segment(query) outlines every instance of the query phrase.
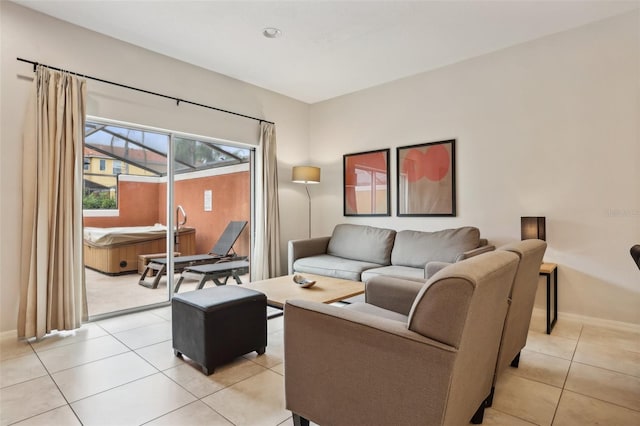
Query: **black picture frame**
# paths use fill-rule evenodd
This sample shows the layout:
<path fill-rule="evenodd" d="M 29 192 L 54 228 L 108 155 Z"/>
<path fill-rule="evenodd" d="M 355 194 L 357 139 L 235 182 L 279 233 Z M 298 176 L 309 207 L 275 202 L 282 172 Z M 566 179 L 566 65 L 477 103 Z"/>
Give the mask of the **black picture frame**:
<path fill-rule="evenodd" d="M 397 171 L 397 216 L 403 217 L 424 216 L 456 216 L 456 172 L 455 151 L 456 139 L 447 140 L 400 147 L 396 148 Z"/>
<path fill-rule="evenodd" d="M 343 216 L 391 216 L 390 187 L 390 148 L 384 149 L 348 154 L 343 155 Z"/>

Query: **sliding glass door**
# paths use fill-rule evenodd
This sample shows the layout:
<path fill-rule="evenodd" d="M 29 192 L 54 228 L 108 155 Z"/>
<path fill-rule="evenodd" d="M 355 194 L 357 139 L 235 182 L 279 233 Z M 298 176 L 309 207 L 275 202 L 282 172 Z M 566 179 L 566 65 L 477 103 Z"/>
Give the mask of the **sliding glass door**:
<path fill-rule="evenodd" d="M 83 205 L 85 282 L 87 291 L 88 307 L 90 317 L 169 301 L 167 291 L 146 288 L 139 285 L 140 274 L 148 262 L 165 257 L 168 228 L 166 221 L 162 220 L 161 212 L 165 210 L 166 197 L 161 200 L 162 186 L 166 186 L 170 134 L 110 122 L 87 119 L 85 129 Z M 158 271 L 152 271 L 152 275 L 157 275 Z"/>
<path fill-rule="evenodd" d="M 197 262 L 212 264 L 218 261 L 199 257 L 205 255 L 216 256 L 230 254 L 249 257 L 250 252 L 250 225 L 251 161 L 251 150 L 212 139 L 175 134 L 173 138 L 174 146 L 173 208 L 174 220 L 177 225 L 177 232 L 174 240 L 176 256 L 198 255 Z M 231 222 L 244 222 L 248 224 L 239 236 L 228 253 L 218 253 L 222 246 L 217 244 L 234 233 L 224 233 Z M 198 277 L 185 273 L 179 289 L 180 292 L 194 290 L 199 282 Z M 230 277 L 220 277 L 219 282 L 224 283 Z M 210 281 L 204 285 L 216 285 Z M 178 271 L 181 265 L 176 265 Z"/>
<path fill-rule="evenodd" d="M 250 220 L 251 166 L 249 149 L 222 143 L 217 140 L 88 117 L 85 130 L 83 203 L 84 207 L 84 256 L 89 315 L 93 318 L 169 302 L 183 265 L 177 262 L 175 270 L 173 258 L 208 253 L 222 233 L 227 223 L 233 220 Z M 234 246 L 234 250 L 250 254 L 250 232 L 246 231 Z M 180 292 L 195 288 L 194 280 L 185 280 Z"/>

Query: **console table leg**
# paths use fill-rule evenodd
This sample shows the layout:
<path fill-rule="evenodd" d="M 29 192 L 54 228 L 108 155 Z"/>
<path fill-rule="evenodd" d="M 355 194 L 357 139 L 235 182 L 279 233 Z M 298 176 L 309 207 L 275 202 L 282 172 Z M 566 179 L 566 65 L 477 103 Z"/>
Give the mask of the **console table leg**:
<path fill-rule="evenodd" d="M 558 315 L 558 286 L 557 267 L 553 272 L 553 276 L 554 298 L 553 302 L 554 306 L 554 313 L 553 320 L 552 320 L 549 332 L 552 330 L 555 325 L 557 321 Z"/>
<path fill-rule="evenodd" d="M 550 334 L 557 321 L 558 315 L 558 287 L 557 268 L 554 268 L 553 271 L 540 273 L 546 277 L 546 334 Z M 553 307 L 551 302 L 553 296 Z M 553 311 L 553 320 L 551 317 Z M 553 282 L 553 290 L 552 287 L 552 280 Z"/>
<path fill-rule="evenodd" d="M 546 334 L 550 334 L 551 330 L 551 302 L 551 274 L 545 274 L 546 278 L 546 330 Z"/>

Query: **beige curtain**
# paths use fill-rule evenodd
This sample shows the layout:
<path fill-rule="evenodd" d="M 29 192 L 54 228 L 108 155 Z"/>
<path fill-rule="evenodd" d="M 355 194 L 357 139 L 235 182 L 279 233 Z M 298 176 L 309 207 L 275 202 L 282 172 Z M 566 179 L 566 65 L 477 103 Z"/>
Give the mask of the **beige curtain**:
<path fill-rule="evenodd" d="M 280 245 L 278 184 L 276 148 L 276 138 L 275 125 L 262 122 L 260 129 L 260 157 L 256 167 L 257 180 L 256 189 L 256 233 L 254 255 L 252 262 L 252 280 L 259 280 L 280 276 Z"/>
<path fill-rule="evenodd" d="M 21 258 L 20 297 L 18 324 L 18 336 L 23 337 L 41 337 L 53 330 L 68 330 L 78 328 L 86 317 L 86 301 L 82 255 L 82 179 L 83 141 L 85 114 L 86 82 L 72 75 L 38 67 L 24 127 L 23 142 L 23 212 Z"/>

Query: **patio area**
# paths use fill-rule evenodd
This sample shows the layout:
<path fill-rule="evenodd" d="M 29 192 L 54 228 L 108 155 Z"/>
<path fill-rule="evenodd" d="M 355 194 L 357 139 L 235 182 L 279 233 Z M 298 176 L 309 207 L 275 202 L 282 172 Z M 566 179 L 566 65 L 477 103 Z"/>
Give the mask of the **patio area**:
<path fill-rule="evenodd" d="M 158 288 L 150 289 L 139 285 L 140 274 L 135 273 L 116 276 L 110 276 L 85 267 L 85 276 L 87 296 L 88 312 L 90 317 L 168 301 L 166 276 L 161 279 Z M 195 290 L 198 281 L 185 279 L 180 287 L 180 293 Z M 249 283 L 249 274 L 240 276 L 243 283 Z M 213 281 L 209 281 L 204 285 L 207 288 L 215 285 Z M 175 283 L 181 274 L 175 274 Z M 235 284 L 234 280 L 230 277 L 229 282 Z"/>

